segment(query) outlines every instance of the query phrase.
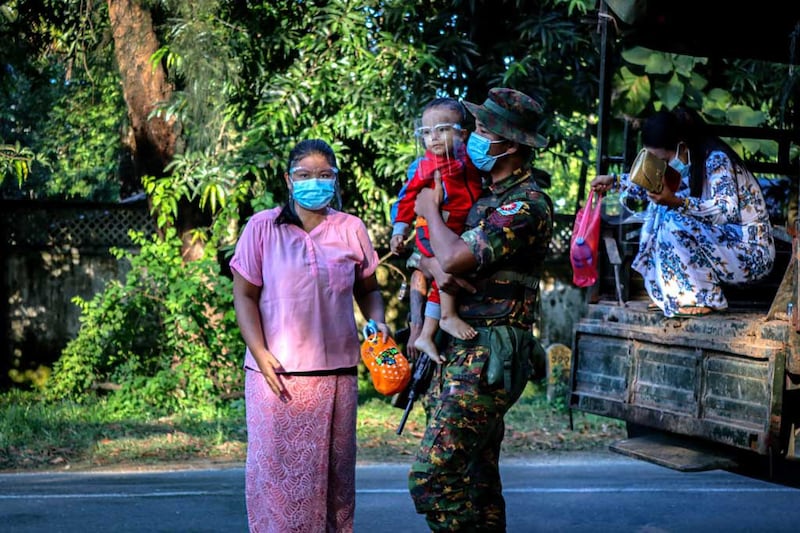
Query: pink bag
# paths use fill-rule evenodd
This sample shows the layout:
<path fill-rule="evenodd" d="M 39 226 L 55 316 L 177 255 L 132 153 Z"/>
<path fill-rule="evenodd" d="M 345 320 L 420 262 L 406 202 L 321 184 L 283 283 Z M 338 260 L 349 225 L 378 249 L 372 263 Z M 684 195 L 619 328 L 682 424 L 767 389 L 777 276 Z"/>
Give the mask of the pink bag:
<path fill-rule="evenodd" d="M 588 197 L 584 206 L 580 208 L 576 215 L 570 246 L 570 259 L 573 270 L 573 283 L 579 287 L 589 287 L 597 281 L 598 275 L 597 267 L 602 205 L 602 193 L 596 193 L 591 188 Z"/>

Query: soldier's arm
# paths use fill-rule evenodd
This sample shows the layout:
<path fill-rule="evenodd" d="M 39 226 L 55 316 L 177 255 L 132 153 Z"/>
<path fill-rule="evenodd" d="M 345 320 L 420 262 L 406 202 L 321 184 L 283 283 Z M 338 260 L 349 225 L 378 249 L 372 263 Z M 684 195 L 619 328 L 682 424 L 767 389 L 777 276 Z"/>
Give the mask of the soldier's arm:
<path fill-rule="evenodd" d="M 462 241 L 458 235 L 447 227 L 443 220 L 439 207 L 439 198 L 435 189 L 427 189 L 420 191 L 415 206 L 417 213 L 427 219 L 431 247 L 437 260 L 443 271 L 452 274 L 461 274 L 474 271 L 478 264 L 469 247 Z"/>
<path fill-rule="evenodd" d="M 549 243 L 552 233 L 552 215 L 549 202 L 538 193 L 531 193 L 530 197 L 524 200 L 515 200 L 497 208 L 476 227 L 462 233 L 461 239 L 477 262 L 479 271 L 489 268 L 499 259 L 516 253 L 521 249 L 529 249 L 540 243 Z"/>

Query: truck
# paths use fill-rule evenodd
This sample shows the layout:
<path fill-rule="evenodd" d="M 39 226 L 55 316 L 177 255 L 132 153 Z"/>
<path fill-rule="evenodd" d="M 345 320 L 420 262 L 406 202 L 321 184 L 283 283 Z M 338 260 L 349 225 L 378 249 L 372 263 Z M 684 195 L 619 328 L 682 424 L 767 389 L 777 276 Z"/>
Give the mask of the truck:
<path fill-rule="evenodd" d="M 637 251 L 640 225 L 636 212 L 609 203 L 602 216 L 598 282 L 586 290 L 587 306 L 574 327 L 567 402 L 571 409 L 624 421 L 629 436 L 610 445 L 613 451 L 686 472 L 720 468 L 735 470 L 754 469 L 771 479 L 790 477 L 800 483 L 795 466 L 800 460 L 800 318 L 797 220 L 775 220 L 776 266 L 767 278 L 749 285 L 724 287 L 730 307 L 724 312 L 700 317 L 666 318 L 660 310 L 650 310 L 640 275 L 630 268 Z M 800 4 L 769 1 L 740 4 L 678 0 L 599 0 L 597 9 L 600 59 L 596 174 L 608 174 L 610 168 L 627 171 L 638 148 L 630 121 L 611 116 L 611 83 L 623 51 L 637 47 L 717 61 L 734 58 L 785 64 L 787 76 L 793 76 L 800 60 Z M 786 201 L 796 200 L 800 167 L 796 152 L 800 141 L 799 87 L 796 82 L 786 100 L 786 118 L 781 125 L 751 127 L 722 124 L 712 126 L 721 138 L 766 140 L 776 146 L 774 159 L 747 161 L 755 175 L 771 176 Z M 616 153 L 610 154 L 610 138 L 624 139 Z"/>

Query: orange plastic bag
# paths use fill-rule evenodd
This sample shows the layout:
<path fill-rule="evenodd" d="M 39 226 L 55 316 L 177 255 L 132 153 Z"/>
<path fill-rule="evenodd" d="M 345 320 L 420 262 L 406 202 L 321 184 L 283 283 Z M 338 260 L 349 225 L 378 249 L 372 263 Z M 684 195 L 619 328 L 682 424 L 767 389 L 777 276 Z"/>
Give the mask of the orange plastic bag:
<path fill-rule="evenodd" d="M 361 345 L 361 357 L 370 373 L 374 387 L 380 393 L 388 396 L 402 391 L 410 381 L 411 375 L 411 369 L 407 359 L 400 351 L 395 341 L 390 337 L 384 342 L 375 322 L 370 320 L 363 330 L 364 339 Z"/>
<path fill-rule="evenodd" d="M 579 287 L 589 287 L 597 281 L 598 275 L 597 267 L 602 205 L 602 193 L 596 193 L 591 188 L 586 203 L 576 214 L 570 246 L 570 259 L 573 270 L 573 283 Z"/>

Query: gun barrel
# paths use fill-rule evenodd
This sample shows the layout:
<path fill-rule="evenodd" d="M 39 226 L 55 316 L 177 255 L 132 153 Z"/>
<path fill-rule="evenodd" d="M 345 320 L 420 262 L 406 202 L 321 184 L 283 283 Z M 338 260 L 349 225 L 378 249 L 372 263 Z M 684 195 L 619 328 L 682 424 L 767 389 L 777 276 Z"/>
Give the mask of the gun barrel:
<path fill-rule="evenodd" d="M 413 406 L 414 398 L 414 393 L 412 390 L 409 394 L 408 400 L 396 432 L 397 435 L 401 435 L 408 417 Z"/>

